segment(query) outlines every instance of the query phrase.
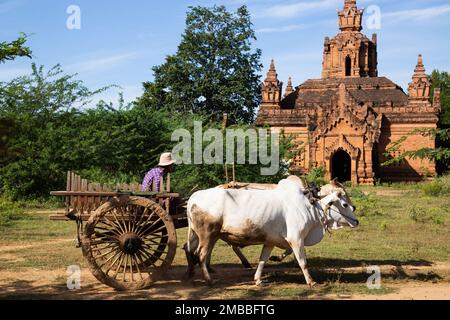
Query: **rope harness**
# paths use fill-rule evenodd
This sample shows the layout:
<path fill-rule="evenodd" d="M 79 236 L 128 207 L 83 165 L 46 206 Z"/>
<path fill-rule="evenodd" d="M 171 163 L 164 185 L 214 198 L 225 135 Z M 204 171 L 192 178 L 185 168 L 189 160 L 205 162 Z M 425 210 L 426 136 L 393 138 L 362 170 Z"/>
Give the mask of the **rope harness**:
<path fill-rule="evenodd" d="M 310 186 L 308 184 L 303 194 L 307 197 L 311 204 L 315 209 L 315 213 L 323 229 L 327 233 L 332 234 L 330 229 L 329 222 L 332 221 L 331 216 L 332 211 L 344 217 L 347 221 L 355 223 L 358 221 L 351 217 L 350 217 L 343 213 L 339 211 L 332 208 L 332 204 L 327 204 L 323 209 L 320 202 L 321 198 L 319 195 L 319 188 L 314 185 Z"/>
<path fill-rule="evenodd" d="M 332 220 L 328 217 L 330 217 L 329 212 L 331 212 L 331 205 L 328 205 L 323 209 L 322 208 L 319 202 L 319 200 L 317 200 L 315 208 L 316 208 L 316 210 L 319 221 L 320 222 L 325 233 L 329 233 L 331 236 L 331 230 L 329 226 L 329 222 Z M 323 210 L 323 214 L 324 215 L 321 215 L 321 211 Z"/>

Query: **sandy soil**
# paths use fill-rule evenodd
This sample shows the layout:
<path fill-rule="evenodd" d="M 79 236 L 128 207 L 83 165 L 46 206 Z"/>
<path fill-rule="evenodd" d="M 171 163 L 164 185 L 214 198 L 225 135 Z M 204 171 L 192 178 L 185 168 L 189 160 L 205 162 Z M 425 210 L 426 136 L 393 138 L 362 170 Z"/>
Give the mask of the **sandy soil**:
<path fill-rule="evenodd" d="M 155 283 L 150 289 L 136 292 L 118 292 L 98 282 L 91 274 L 88 269 L 83 269 L 81 275 L 81 290 L 69 290 L 66 285 L 67 275 L 65 270 L 46 271 L 35 269 L 29 269 L 17 272 L 5 271 L 0 271 L 0 299 L 175 299 L 179 300 L 190 299 L 232 299 L 236 297 L 222 294 L 222 288 L 228 292 L 239 291 L 249 291 L 263 294 L 255 298 L 280 299 L 280 298 L 264 295 L 265 290 L 277 288 L 281 285 L 285 289 L 306 289 L 306 285 L 298 284 L 284 284 L 280 282 L 273 282 L 272 278 L 264 287 L 256 287 L 251 280 L 254 271 L 244 270 L 237 266 L 233 268 L 223 266 L 216 269 L 217 273 L 215 277 L 218 281 L 213 289 L 206 287 L 200 277 L 198 271 L 195 280 L 188 282 L 184 282 L 180 280 L 185 271 L 184 267 L 173 267 L 169 272 L 166 280 Z M 326 294 L 302 296 L 297 297 L 293 296 L 287 298 L 292 299 L 318 299 L 403 300 L 426 300 L 431 299 L 450 300 L 450 283 L 442 281 L 436 283 L 404 280 L 406 281 L 392 282 L 388 283 L 387 287 L 396 289 L 396 292 L 381 295 L 365 294 Z M 450 263 L 439 263 L 429 267 L 403 266 L 404 272 L 435 272 L 450 269 Z M 347 268 L 346 272 L 360 272 L 362 268 Z M 387 272 L 396 266 L 383 266 L 382 273 Z"/>

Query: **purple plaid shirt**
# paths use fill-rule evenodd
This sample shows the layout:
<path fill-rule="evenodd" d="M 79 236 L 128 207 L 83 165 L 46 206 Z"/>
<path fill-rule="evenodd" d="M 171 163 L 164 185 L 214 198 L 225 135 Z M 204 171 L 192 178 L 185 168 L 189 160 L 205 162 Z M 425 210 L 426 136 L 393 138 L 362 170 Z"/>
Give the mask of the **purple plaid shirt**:
<path fill-rule="evenodd" d="M 145 192 L 150 190 L 156 192 L 160 192 L 160 183 L 164 176 L 164 169 L 160 167 L 156 167 L 148 172 L 145 176 L 144 180 L 143 181 L 141 191 Z M 156 186 L 156 190 L 151 190 L 155 181 Z"/>

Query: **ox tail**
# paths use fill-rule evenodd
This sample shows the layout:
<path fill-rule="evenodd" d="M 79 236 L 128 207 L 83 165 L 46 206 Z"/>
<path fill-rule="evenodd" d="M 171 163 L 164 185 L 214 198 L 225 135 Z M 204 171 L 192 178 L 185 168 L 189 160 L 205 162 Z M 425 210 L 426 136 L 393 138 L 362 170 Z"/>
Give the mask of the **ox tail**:
<path fill-rule="evenodd" d="M 187 212 L 188 222 L 188 229 L 187 242 L 185 246 L 185 249 L 188 255 L 194 256 L 196 255 L 199 244 L 199 238 L 193 228 L 192 206 L 192 205 L 193 204 L 189 203 L 188 204 Z"/>
<path fill-rule="evenodd" d="M 188 229 L 187 242 L 184 246 L 184 248 L 187 260 L 188 266 L 186 274 L 186 279 L 191 279 L 194 275 L 194 271 L 195 265 L 199 264 L 199 260 L 195 252 L 197 251 L 199 244 L 199 239 L 193 228 L 192 213 L 192 207 L 191 203 L 188 203 L 187 213 L 188 221 Z"/>
<path fill-rule="evenodd" d="M 189 253 L 196 253 L 197 247 L 198 249 L 198 244 L 199 240 L 198 236 L 193 229 L 189 226 L 188 231 L 187 241 L 186 248 Z"/>

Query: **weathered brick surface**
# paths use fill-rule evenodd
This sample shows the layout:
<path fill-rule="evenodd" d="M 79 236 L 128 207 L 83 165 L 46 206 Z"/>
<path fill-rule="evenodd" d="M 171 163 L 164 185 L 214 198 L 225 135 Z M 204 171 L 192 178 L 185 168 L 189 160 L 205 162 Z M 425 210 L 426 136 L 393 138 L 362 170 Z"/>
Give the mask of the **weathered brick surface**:
<path fill-rule="evenodd" d="M 382 168 L 380 164 L 388 159 L 385 154 L 388 146 L 395 141 L 417 129 L 436 128 L 440 109 L 440 92 L 436 89 L 431 104 L 430 99 L 430 85 L 425 72 L 422 56 L 420 54 L 408 90 L 409 95 L 405 94 L 401 87 L 385 77 L 378 77 L 377 60 L 377 38 L 374 34 L 371 41 L 361 33 L 361 22 L 363 11 L 357 8 L 356 1 L 345 0 L 344 9 L 338 13 L 341 32 L 333 39 L 325 38 L 324 57 L 322 79 L 308 80 L 294 89 L 290 78 L 286 91 L 282 97 L 282 84 L 278 78 L 273 60 L 262 88 L 262 101 L 256 124 L 261 125 L 269 124 L 276 130 L 283 128 L 286 134 L 292 134 L 296 136 L 298 154 L 292 161 L 292 169 L 305 173 L 315 167 L 322 166 L 326 169 L 328 178 L 332 178 L 334 174 L 332 165 L 335 154 L 343 149 L 350 157 L 349 163 L 341 165 L 350 165 L 351 179 L 354 183 L 371 184 L 377 179 L 390 180 L 416 180 L 435 175 L 435 163 L 427 160 L 408 159 L 402 163 Z M 416 132 L 402 144 L 401 148 L 389 156 L 396 156 L 404 151 L 435 147 L 435 141 Z"/>

